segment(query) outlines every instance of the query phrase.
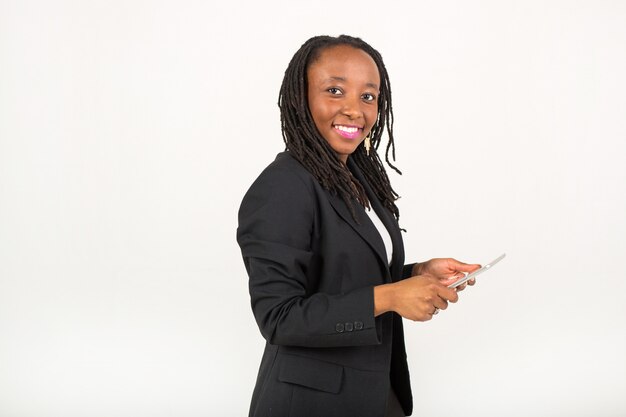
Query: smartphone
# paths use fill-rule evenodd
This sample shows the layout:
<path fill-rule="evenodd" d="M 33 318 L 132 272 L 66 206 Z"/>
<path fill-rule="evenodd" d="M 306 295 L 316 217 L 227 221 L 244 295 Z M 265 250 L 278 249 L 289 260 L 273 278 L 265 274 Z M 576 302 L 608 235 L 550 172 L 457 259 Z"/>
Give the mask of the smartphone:
<path fill-rule="evenodd" d="M 465 283 L 469 280 L 481 274 L 489 269 L 501 260 L 507 255 L 503 254 L 491 262 L 483 266 L 479 269 L 470 273 L 456 281 L 448 286 L 448 288 L 455 288 Z"/>

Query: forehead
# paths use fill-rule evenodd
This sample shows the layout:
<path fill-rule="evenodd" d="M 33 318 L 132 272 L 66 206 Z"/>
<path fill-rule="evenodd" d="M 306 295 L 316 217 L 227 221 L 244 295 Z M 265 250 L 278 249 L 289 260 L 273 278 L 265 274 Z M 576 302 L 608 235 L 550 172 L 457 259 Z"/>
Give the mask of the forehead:
<path fill-rule="evenodd" d="M 368 83 L 380 84 L 380 79 L 377 65 L 371 56 L 363 50 L 346 45 L 339 45 L 323 49 L 314 61 L 310 63 L 307 72 L 310 79 L 314 79 L 320 77 L 336 77 L 355 80 L 355 81 L 360 79 Z"/>

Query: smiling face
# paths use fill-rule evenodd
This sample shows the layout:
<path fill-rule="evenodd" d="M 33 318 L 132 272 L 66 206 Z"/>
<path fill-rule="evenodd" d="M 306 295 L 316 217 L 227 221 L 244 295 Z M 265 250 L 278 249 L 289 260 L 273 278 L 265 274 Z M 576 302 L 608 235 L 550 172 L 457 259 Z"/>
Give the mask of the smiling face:
<path fill-rule="evenodd" d="M 307 71 L 308 85 L 308 105 L 317 129 L 345 164 L 348 156 L 353 153 L 371 130 L 378 117 L 378 101 L 380 78 L 376 63 L 365 51 L 346 45 L 338 45 L 323 50 L 317 59 L 310 64 Z"/>

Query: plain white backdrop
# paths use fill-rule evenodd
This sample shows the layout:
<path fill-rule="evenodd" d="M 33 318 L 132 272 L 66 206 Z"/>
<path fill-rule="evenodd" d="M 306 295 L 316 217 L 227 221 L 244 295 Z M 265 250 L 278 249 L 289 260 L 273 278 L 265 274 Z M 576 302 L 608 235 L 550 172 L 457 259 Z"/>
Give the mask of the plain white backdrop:
<path fill-rule="evenodd" d="M 346 33 L 364 38 L 382 53 L 391 77 L 396 120 L 397 162 L 404 176 L 389 173 L 399 199 L 408 262 L 446 256 L 482 264 L 507 251 L 507 258 L 462 295 L 460 301 L 428 323 L 405 323 L 416 416 L 439 417 L 472 416 L 626 416 L 626 277 L 622 267 L 626 254 L 626 5 L 620 1 L 420 1 L 411 2 L 347 1 L 14 1 L 0 0 L 0 417 L 244 416 L 247 410 L 264 342 L 250 312 L 246 275 L 235 238 L 236 213 L 244 192 L 258 174 L 283 148 L 276 102 L 283 72 L 298 47 L 312 35 Z"/>

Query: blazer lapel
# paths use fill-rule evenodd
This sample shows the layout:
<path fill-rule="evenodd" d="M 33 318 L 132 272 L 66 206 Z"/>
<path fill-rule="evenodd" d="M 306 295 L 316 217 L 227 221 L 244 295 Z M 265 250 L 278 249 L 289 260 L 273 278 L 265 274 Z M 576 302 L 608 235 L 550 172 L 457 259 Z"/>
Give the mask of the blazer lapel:
<path fill-rule="evenodd" d="M 378 215 L 391 237 L 393 248 L 391 263 L 390 267 L 392 279 L 395 281 L 399 280 L 402 274 L 402 270 L 404 261 L 404 252 L 403 243 L 398 223 L 391 213 L 384 207 L 372 191 L 372 192 L 370 202 L 373 208 Z M 369 186 L 364 185 L 367 190 Z"/>
<path fill-rule="evenodd" d="M 404 248 L 399 226 L 396 220 L 391 212 L 383 206 L 356 164 L 352 162 L 349 157 L 348 162 L 348 166 L 355 177 L 363 186 L 370 201 L 371 206 L 379 217 L 387 230 L 391 238 L 393 247 L 390 269 L 392 280 L 396 281 L 400 279 L 404 261 Z M 376 230 L 376 235 L 380 238 L 379 234 Z"/>
<path fill-rule="evenodd" d="M 372 248 L 378 257 L 381 263 L 386 266 L 386 253 L 383 241 L 378 232 L 366 213 L 364 208 L 354 200 L 353 206 L 358 223 L 354 219 L 349 209 L 341 197 L 332 194 L 326 191 L 331 204 L 340 217 L 352 227 Z"/>

